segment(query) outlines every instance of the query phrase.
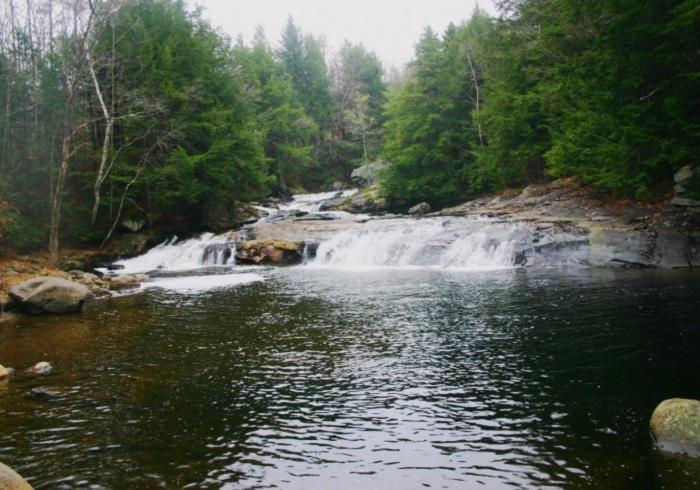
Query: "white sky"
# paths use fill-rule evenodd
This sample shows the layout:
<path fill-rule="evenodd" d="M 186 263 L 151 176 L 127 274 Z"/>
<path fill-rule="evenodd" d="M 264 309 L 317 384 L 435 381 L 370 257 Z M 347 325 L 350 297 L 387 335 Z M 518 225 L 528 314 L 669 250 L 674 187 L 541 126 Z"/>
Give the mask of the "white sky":
<path fill-rule="evenodd" d="M 246 41 L 251 40 L 256 25 L 262 25 L 272 45 L 277 46 L 281 32 L 290 13 L 304 32 L 324 36 L 331 52 L 337 50 L 346 38 L 355 44 L 360 42 L 378 55 L 387 69 L 391 67 L 399 68 L 412 58 L 414 45 L 427 25 L 441 34 L 451 21 L 457 24 L 469 18 L 476 4 L 491 14 L 496 12 L 492 0 L 267 0 L 188 0 L 189 5 L 202 5 L 205 9 L 203 16 L 234 39 L 241 33 Z"/>

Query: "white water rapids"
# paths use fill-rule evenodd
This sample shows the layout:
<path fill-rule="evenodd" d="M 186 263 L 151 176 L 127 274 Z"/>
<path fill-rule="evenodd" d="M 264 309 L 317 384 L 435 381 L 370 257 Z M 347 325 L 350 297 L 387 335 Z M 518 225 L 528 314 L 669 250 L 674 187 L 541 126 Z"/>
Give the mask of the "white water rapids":
<path fill-rule="evenodd" d="M 320 244 L 315 259 L 309 266 L 355 270 L 370 269 L 378 267 L 431 267 L 443 269 L 484 270 L 494 270 L 514 267 L 515 258 L 515 245 L 520 229 L 514 224 L 497 223 L 473 218 L 439 218 L 412 219 L 406 218 L 376 220 L 338 233 L 329 240 Z"/>
<path fill-rule="evenodd" d="M 517 241 L 522 237 L 522 225 L 469 217 L 433 217 L 420 219 L 400 217 L 394 218 L 371 219 L 365 223 L 358 223 L 335 232 L 329 239 L 320 243 L 315 258 L 305 261 L 306 267 L 351 270 L 363 270 L 381 267 L 425 267 L 461 270 L 494 270 L 514 267 Z M 116 262 L 120 273 L 135 273 L 159 271 L 182 271 L 214 266 L 235 267 L 235 234 L 229 233 L 219 234 L 206 233 L 180 242 L 176 237 L 153 248 L 141 256 Z M 252 226 L 264 224 L 301 212 L 337 219 L 358 216 L 347 213 L 319 211 L 323 201 L 340 196 L 335 192 L 297 195 L 288 203 L 279 205 L 279 209 L 258 206 L 267 215 Z M 343 198 L 354 195 L 358 190 L 342 191 Z"/>
<path fill-rule="evenodd" d="M 119 272 L 124 274 L 143 273 L 155 271 L 182 271 L 195 269 L 207 266 L 234 266 L 233 249 L 235 238 L 229 233 L 218 234 L 204 233 L 195 237 L 179 242 L 177 236 L 151 249 L 143 255 L 128 259 L 118 261 L 113 265 L 120 266 Z M 336 197 L 349 197 L 357 193 L 357 189 L 351 190 L 310 194 L 301 194 L 293 196 L 292 201 L 282 204 L 277 208 L 258 206 L 255 207 L 265 215 L 255 224 L 262 224 L 285 213 L 301 212 L 321 214 L 336 218 L 352 216 L 348 213 L 336 212 L 320 212 L 319 208 L 323 202 Z"/>

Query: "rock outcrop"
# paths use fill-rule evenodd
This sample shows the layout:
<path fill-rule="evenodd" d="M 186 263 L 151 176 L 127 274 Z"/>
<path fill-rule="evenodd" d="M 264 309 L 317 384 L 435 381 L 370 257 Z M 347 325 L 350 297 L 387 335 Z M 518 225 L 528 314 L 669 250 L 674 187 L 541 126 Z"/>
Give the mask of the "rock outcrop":
<path fill-rule="evenodd" d="M 353 170 L 351 177 L 352 182 L 361 187 L 367 187 L 379 183 L 381 176 L 381 172 L 389 166 L 385 161 L 377 161 L 363 165 Z"/>
<path fill-rule="evenodd" d="M 693 207 L 700 208 L 700 168 L 690 165 L 681 168 L 674 176 L 675 185 L 674 189 L 675 195 L 670 204 L 673 206 L 686 207 Z"/>
<path fill-rule="evenodd" d="M 337 197 L 324 202 L 320 207 L 320 211 L 344 211 L 350 213 L 379 213 L 387 210 L 387 201 L 382 195 L 380 186 L 376 184 L 363 189 L 355 195 L 348 197 Z"/>
<path fill-rule="evenodd" d="M 283 239 L 267 238 L 268 239 L 251 240 L 237 244 L 236 261 L 249 264 L 266 264 L 288 265 L 300 263 L 303 260 L 304 242 L 300 242 Z"/>
<path fill-rule="evenodd" d="M 38 277 L 20 283 L 12 287 L 9 293 L 14 302 L 22 309 L 32 314 L 53 313 L 72 313 L 81 311 L 86 300 L 90 299 L 93 295 L 87 287 L 79 283 L 56 277 Z"/>
<path fill-rule="evenodd" d="M 438 212 L 442 216 L 476 216 L 519 225 L 523 229 L 515 245 L 516 265 L 527 267 L 569 266 L 626 268 L 679 268 L 700 266 L 700 215 L 691 208 L 681 208 L 670 204 L 664 211 L 656 204 L 615 201 L 595 194 L 572 179 L 563 179 L 551 183 L 527 186 L 521 193 L 507 192 L 494 197 L 478 199 Z"/>
<path fill-rule="evenodd" d="M 652 415 L 650 423 L 651 434 L 655 442 L 660 449 L 672 452 L 681 452 L 700 456 L 700 401 L 696 400 L 674 398 L 664 401 L 657 406 Z"/>

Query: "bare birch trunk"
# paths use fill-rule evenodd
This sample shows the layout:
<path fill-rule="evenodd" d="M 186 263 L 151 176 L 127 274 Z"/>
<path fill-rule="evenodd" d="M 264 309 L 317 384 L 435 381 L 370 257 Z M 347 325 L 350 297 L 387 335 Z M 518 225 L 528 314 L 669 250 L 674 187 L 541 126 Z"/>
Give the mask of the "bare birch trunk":
<path fill-rule="evenodd" d="M 475 113 L 478 119 L 479 115 L 480 105 L 480 90 L 475 70 L 472 61 L 471 56 L 467 50 L 467 58 L 468 62 L 471 72 L 475 88 Z M 478 138 L 479 136 L 480 145 L 484 147 L 481 123 L 477 122 Z"/>

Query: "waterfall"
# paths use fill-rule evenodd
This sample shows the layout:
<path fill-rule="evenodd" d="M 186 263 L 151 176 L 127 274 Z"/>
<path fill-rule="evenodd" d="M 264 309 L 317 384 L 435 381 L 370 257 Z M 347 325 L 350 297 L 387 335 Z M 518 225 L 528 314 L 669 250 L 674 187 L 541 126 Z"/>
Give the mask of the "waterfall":
<path fill-rule="evenodd" d="M 115 265 L 124 267 L 118 271 L 121 273 L 143 273 L 158 270 L 187 270 L 209 265 L 222 265 L 233 264 L 233 253 L 234 245 L 232 236 L 228 234 L 217 235 L 210 233 L 206 233 L 180 242 L 175 237 L 151 249 L 142 255 L 129 259 L 118 261 Z"/>
<path fill-rule="evenodd" d="M 379 267 L 432 267 L 446 269 L 477 270 L 493 270 L 515 267 L 517 246 L 526 232 L 522 227 L 515 224 L 475 218 L 438 218 L 416 219 L 401 218 L 377 220 L 339 232 L 318 247 L 315 260 L 309 264 L 313 267 L 325 267 L 351 269 L 355 270 Z"/>
<path fill-rule="evenodd" d="M 322 193 L 308 194 L 302 194 L 294 195 L 291 202 L 280 205 L 280 210 L 287 211 L 302 211 L 312 213 L 316 213 L 320 211 L 320 208 L 323 202 L 335 198 L 343 198 L 350 197 L 358 193 L 358 189 L 350 189 L 352 190 L 326 192 Z"/>
<path fill-rule="evenodd" d="M 226 233 L 217 235 L 212 233 L 205 233 L 196 237 L 181 241 L 175 237 L 151 249 L 143 255 L 134 258 L 118 261 L 114 265 L 124 267 L 119 269 L 119 273 L 144 273 L 158 270 L 169 271 L 181 271 L 200 268 L 207 266 L 221 266 L 234 265 L 236 234 Z M 258 225 L 268 222 L 277 215 L 298 211 L 326 215 L 336 218 L 351 215 L 347 213 L 335 212 L 319 213 L 320 205 L 326 200 L 339 197 L 348 197 L 358 193 L 357 189 L 344 191 L 294 195 L 292 201 L 280 205 L 279 209 L 255 206 L 266 215 L 252 226 Z"/>

